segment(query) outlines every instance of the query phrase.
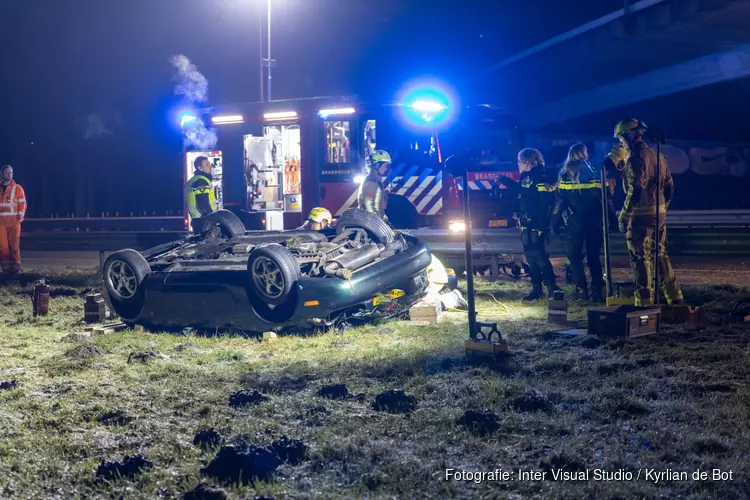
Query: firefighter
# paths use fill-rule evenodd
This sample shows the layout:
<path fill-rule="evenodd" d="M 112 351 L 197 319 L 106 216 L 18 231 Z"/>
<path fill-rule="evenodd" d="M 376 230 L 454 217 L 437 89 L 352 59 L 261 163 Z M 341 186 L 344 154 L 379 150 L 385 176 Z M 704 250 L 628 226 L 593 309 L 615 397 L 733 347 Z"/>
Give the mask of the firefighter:
<path fill-rule="evenodd" d="M 647 126 L 633 117 L 617 123 L 613 136 L 628 150 L 629 156 L 623 169 L 623 184 L 627 191 L 623 207 L 619 217 L 619 230 L 625 233 L 630 260 L 634 276 L 635 294 L 635 306 L 645 306 L 653 304 L 653 284 L 649 277 L 654 269 L 653 254 L 654 244 L 658 245 L 658 264 L 661 281 L 660 285 L 668 304 L 684 304 L 682 293 L 675 276 L 667 251 L 666 212 L 674 193 L 673 179 L 664 158 L 661 158 L 659 171 L 657 171 L 657 154 L 642 138 Z M 656 211 L 657 199 L 659 207 L 659 241 L 655 243 L 656 233 Z M 660 180 L 661 189 L 657 193 L 657 180 Z"/>
<path fill-rule="evenodd" d="M 550 299 L 554 292 L 560 290 L 555 281 L 555 275 L 546 250 L 546 234 L 549 227 L 551 211 L 554 200 L 555 181 L 545 167 L 543 156 L 538 150 L 527 148 L 518 153 L 518 166 L 521 179 L 517 182 L 506 176 L 499 176 L 498 180 L 516 194 L 519 202 L 518 222 L 533 289 L 523 300 L 538 300 L 543 298 L 543 283 L 547 288 Z"/>
<path fill-rule="evenodd" d="M 214 190 L 212 186 L 212 167 L 209 159 L 204 156 L 198 156 L 194 162 L 195 172 L 186 184 L 186 196 L 191 223 L 195 234 L 201 234 L 203 226 L 203 219 L 212 212 L 218 209 L 218 204 Z"/>
<path fill-rule="evenodd" d="M 601 175 L 598 169 L 594 167 L 588 159 L 588 152 L 585 144 L 574 144 L 570 149 L 566 160 L 559 174 L 555 204 L 549 230 L 554 233 L 558 230 L 564 214 L 568 210 L 566 241 L 566 251 L 570 266 L 573 282 L 576 288 L 574 298 L 587 301 L 591 298 L 595 302 L 604 302 L 603 291 L 604 280 L 600 257 L 603 241 Z M 591 295 L 590 295 L 583 264 L 584 247 L 591 276 Z"/>
<path fill-rule="evenodd" d="M 330 211 L 322 207 L 316 207 L 311 210 L 305 223 L 297 229 L 302 230 L 307 230 L 320 231 L 329 227 L 333 218 Z"/>
<path fill-rule="evenodd" d="M 0 207 L 0 266 L 4 275 L 13 275 L 21 273 L 20 240 L 21 226 L 25 216 L 27 205 L 25 193 L 21 185 L 17 184 L 13 178 L 13 167 L 5 164 L 0 170 L 1 179 L 0 186 L 2 193 Z"/>
<path fill-rule="evenodd" d="M 368 174 L 359 187 L 358 198 L 358 204 L 359 208 L 371 212 L 376 213 L 386 220 L 385 213 L 387 205 L 387 194 L 383 183 L 390 172 L 391 166 L 391 158 L 388 152 L 381 150 L 375 150 L 370 157 L 370 169 Z"/>

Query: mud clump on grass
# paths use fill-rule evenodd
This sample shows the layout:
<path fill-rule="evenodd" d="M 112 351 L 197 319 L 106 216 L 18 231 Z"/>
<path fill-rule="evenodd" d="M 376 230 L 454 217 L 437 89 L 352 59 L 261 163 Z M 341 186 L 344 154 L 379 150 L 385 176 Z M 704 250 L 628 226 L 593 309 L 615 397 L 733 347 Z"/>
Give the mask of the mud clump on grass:
<path fill-rule="evenodd" d="M 69 334 L 61 339 L 64 342 L 80 343 L 87 342 L 91 340 L 92 336 L 90 332 L 77 332 Z"/>
<path fill-rule="evenodd" d="M 229 498 L 225 490 L 208 484 L 209 483 L 201 482 L 194 488 L 183 495 L 183 500 L 226 500 Z"/>
<path fill-rule="evenodd" d="M 356 399 L 360 401 L 364 401 L 365 397 L 364 393 L 355 395 L 349 392 L 348 387 L 344 384 L 335 384 L 331 385 L 323 386 L 316 394 L 318 397 L 335 400 L 341 400 Z"/>
<path fill-rule="evenodd" d="M 494 433 L 499 429 L 500 420 L 497 414 L 489 410 L 479 410 L 469 409 L 456 422 L 456 424 L 464 426 L 473 434 L 479 436 L 485 436 Z"/>
<path fill-rule="evenodd" d="M 104 355 L 104 351 L 96 345 L 86 343 L 73 348 L 65 352 L 65 356 L 69 358 L 76 359 L 89 359 L 100 356 Z"/>
<path fill-rule="evenodd" d="M 417 407 L 418 402 L 415 397 L 407 395 L 401 390 L 390 390 L 377 395 L 372 405 L 372 408 L 377 411 L 383 411 L 394 414 L 407 413 L 413 412 Z"/>
<path fill-rule="evenodd" d="M 240 444 L 236 445 L 223 446 L 216 457 L 210 462 L 208 466 L 201 469 L 202 474 L 213 477 L 220 481 L 230 484 L 240 483 L 245 485 L 270 479 L 281 463 L 279 456 L 270 449 L 247 445 Z"/>
<path fill-rule="evenodd" d="M 288 463 L 292 465 L 296 465 L 302 462 L 305 458 L 308 448 L 302 441 L 288 438 L 286 436 L 282 436 L 281 438 L 273 442 L 270 447 L 272 451 L 276 453 L 282 463 Z"/>
<path fill-rule="evenodd" d="M 12 390 L 18 388 L 20 384 L 19 383 L 16 379 L 8 381 L 2 382 L 0 382 L 0 390 Z"/>
<path fill-rule="evenodd" d="M 101 479 L 110 480 L 114 480 L 120 477 L 127 478 L 133 478 L 145 470 L 153 467 L 153 463 L 142 454 L 125 456 L 122 462 L 102 460 L 96 470 L 96 477 Z"/>
<path fill-rule="evenodd" d="M 516 397 L 512 400 L 511 405 L 517 412 L 525 412 L 550 411 L 554 406 L 552 402 L 538 390 L 530 390 Z"/>
<path fill-rule="evenodd" d="M 162 357 L 159 353 L 152 351 L 145 352 L 133 352 L 129 355 L 127 363 L 138 362 L 145 364 Z"/>
<path fill-rule="evenodd" d="M 258 404 L 269 400 L 269 398 L 257 391 L 241 390 L 232 394 L 229 399 L 229 406 L 235 408 Z"/>
<path fill-rule="evenodd" d="M 194 445 L 204 449 L 207 448 L 212 448 L 218 446 L 222 444 L 224 440 L 219 432 L 212 428 L 199 430 L 194 437 L 193 442 Z"/>
<path fill-rule="evenodd" d="M 729 447 L 718 441 L 710 438 L 706 439 L 698 440 L 694 442 L 692 448 L 695 453 L 699 455 L 702 455 L 710 453 L 713 454 L 723 454 L 729 452 Z"/>
<path fill-rule="evenodd" d="M 133 421 L 132 417 L 128 415 L 124 412 L 120 410 L 115 410 L 113 411 L 105 412 L 96 419 L 98 423 L 105 425 L 113 425 L 124 426 L 128 425 Z"/>

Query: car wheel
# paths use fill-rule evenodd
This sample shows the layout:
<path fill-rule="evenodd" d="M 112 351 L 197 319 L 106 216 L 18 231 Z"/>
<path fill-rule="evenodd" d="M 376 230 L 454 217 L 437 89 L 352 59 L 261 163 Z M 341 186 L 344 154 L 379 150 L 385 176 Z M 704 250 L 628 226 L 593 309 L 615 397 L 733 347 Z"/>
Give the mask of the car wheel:
<path fill-rule="evenodd" d="M 269 244 L 254 248 L 248 259 L 247 267 L 250 278 L 250 286 L 254 293 L 265 302 L 272 305 L 280 305 L 287 301 L 288 297 L 296 287 L 301 275 L 299 265 L 294 257 L 282 246 L 278 244 Z"/>
<path fill-rule="evenodd" d="M 233 213 L 227 210 L 222 209 L 213 212 L 206 216 L 203 223 L 203 232 L 205 232 L 214 226 L 218 225 L 223 235 L 230 239 L 235 237 L 244 235 L 246 231 L 243 222 Z"/>
<path fill-rule="evenodd" d="M 376 214 L 357 208 L 346 209 L 336 223 L 336 230 L 338 235 L 348 228 L 361 228 L 366 230 L 374 243 L 386 245 L 390 244 L 394 239 L 395 235 L 393 231 L 383 219 Z"/>
<path fill-rule="evenodd" d="M 131 319 L 136 317 L 140 312 L 144 303 L 144 292 L 142 284 L 150 272 L 150 266 L 144 257 L 137 251 L 130 249 L 124 249 L 114 253 L 107 258 L 103 267 L 104 286 L 108 298 L 115 312 L 121 317 Z"/>

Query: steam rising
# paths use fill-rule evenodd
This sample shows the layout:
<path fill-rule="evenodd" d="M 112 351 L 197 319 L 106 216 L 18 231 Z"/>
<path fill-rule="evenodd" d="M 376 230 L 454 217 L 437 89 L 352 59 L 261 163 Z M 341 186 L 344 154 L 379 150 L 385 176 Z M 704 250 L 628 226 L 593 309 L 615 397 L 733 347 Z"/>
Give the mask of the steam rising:
<path fill-rule="evenodd" d="M 202 105 L 208 101 L 208 80 L 200 73 L 195 65 L 183 53 L 172 57 L 170 61 L 176 71 L 174 77 L 176 83 L 174 89 L 176 95 L 183 96 L 193 105 Z M 200 118 L 196 116 L 196 120 L 183 130 L 185 148 L 193 147 L 200 150 L 207 150 L 214 149 L 218 141 L 216 133 L 211 129 L 206 127 Z"/>

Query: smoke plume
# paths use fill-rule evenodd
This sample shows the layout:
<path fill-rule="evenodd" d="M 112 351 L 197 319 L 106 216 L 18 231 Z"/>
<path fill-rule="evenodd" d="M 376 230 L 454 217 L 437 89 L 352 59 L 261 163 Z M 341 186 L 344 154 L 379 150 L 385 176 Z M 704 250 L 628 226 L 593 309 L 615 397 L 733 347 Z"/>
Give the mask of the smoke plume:
<path fill-rule="evenodd" d="M 208 99 L 208 80 L 200 73 L 195 65 L 183 53 L 172 57 L 170 61 L 176 71 L 174 76 L 175 84 L 174 91 L 176 95 L 183 96 L 192 105 L 197 107 L 206 103 Z M 205 125 L 199 116 L 182 130 L 185 149 L 192 147 L 202 150 L 214 149 L 218 141 L 216 133 Z"/>
<path fill-rule="evenodd" d="M 175 67 L 176 71 L 175 78 L 176 82 L 175 89 L 175 94 L 185 96 L 191 103 L 198 104 L 202 104 L 206 102 L 208 97 L 208 80 L 201 74 L 193 63 L 182 53 L 171 58 L 171 64 Z"/>

